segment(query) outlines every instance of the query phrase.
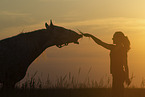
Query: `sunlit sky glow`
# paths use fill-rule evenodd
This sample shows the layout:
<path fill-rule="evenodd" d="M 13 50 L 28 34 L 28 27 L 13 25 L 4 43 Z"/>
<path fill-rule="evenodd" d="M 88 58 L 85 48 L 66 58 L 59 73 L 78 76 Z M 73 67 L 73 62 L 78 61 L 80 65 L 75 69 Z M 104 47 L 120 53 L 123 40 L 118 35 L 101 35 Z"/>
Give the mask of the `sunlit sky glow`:
<path fill-rule="evenodd" d="M 0 0 L 0 39 L 2 39 L 18 34 L 18 33 L 32 31 L 38 29 L 44 28 L 44 23 L 49 21 L 51 19 L 53 20 L 54 24 L 77 31 L 76 29 L 80 29 L 81 31 L 90 33 L 98 37 L 104 41 L 108 43 L 112 43 L 112 36 L 115 31 L 123 31 L 129 38 L 131 42 L 131 49 L 128 55 L 130 74 L 134 74 L 135 77 L 132 84 L 139 86 L 143 78 L 145 78 L 145 60 L 144 62 L 145 54 L 145 44 L 144 46 L 145 38 L 145 5 L 144 7 L 145 1 L 143 0 L 22 0 Z M 72 74 L 76 75 L 80 67 L 82 71 L 81 74 L 83 80 L 90 67 L 91 71 L 89 75 L 90 79 L 99 80 L 107 75 L 110 76 L 109 72 L 110 68 L 109 63 L 109 51 L 95 44 L 90 38 L 84 38 L 79 40 L 80 44 L 78 45 L 71 44 L 67 47 L 61 48 L 61 49 L 54 47 L 49 48 L 35 61 L 31 65 L 27 73 L 33 73 L 38 70 L 39 74 L 43 73 L 43 77 L 49 73 L 53 80 L 57 76 L 65 74 L 72 71 Z"/>

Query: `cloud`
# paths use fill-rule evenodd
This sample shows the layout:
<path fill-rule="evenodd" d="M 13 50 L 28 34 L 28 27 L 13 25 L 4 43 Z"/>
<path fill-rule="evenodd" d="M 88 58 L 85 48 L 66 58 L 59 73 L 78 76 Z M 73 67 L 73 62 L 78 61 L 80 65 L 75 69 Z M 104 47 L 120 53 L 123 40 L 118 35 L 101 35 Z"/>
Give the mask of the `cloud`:
<path fill-rule="evenodd" d="M 22 13 L 14 12 L 6 11 L 2 11 L 1 13 L 0 11 L 0 15 L 9 16 L 27 16 L 31 14 L 26 13 Z"/>
<path fill-rule="evenodd" d="M 2 30 L 12 28 L 13 27 L 14 28 L 21 27 L 25 25 L 29 25 L 36 24 L 36 20 L 33 18 L 32 18 L 31 14 L 27 13 L 23 13 L 10 11 L 1 11 L 0 14 L 0 22 L 1 20 L 0 27 L 0 32 L 2 32 Z"/>
<path fill-rule="evenodd" d="M 102 36 L 102 34 L 106 34 L 107 35 L 106 37 L 112 37 L 113 32 L 116 31 L 120 30 L 124 32 L 130 33 L 132 34 L 137 32 L 139 33 L 144 32 L 145 28 L 144 27 L 145 23 L 145 19 L 127 18 L 119 17 L 121 18 L 105 18 L 99 19 L 85 20 L 71 21 L 67 22 L 62 20 L 61 21 L 53 20 L 54 25 L 65 27 L 65 28 L 75 30 L 79 29 L 83 32 L 90 32 L 94 34 L 96 34 Z M 0 32 L 18 32 L 18 33 L 24 30 L 24 32 L 31 31 L 37 29 L 45 28 L 44 27 L 44 23 L 47 21 L 38 21 L 34 20 L 29 17 L 25 18 L 27 17 L 19 18 L 21 17 L 14 19 L 10 18 L 6 18 L 9 20 L 1 19 L 2 23 L 0 25 Z M 10 14 L 21 16 L 21 14 L 12 13 Z M 108 38 L 104 38 L 106 39 Z M 98 33 L 99 32 L 101 33 Z"/>
<path fill-rule="evenodd" d="M 69 22 L 61 22 L 60 25 L 69 26 L 73 26 L 80 27 L 85 26 L 86 28 L 86 26 L 90 27 L 90 26 L 94 27 L 92 26 L 97 27 L 104 28 L 108 27 L 117 28 L 132 29 L 145 29 L 144 27 L 145 23 L 145 19 L 135 18 L 127 18 L 121 17 L 117 17 L 115 18 L 100 18 L 89 20 L 75 21 L 74 23 L 73 21 Z"/>
<path fill-rule="evenodd" d="M 59 2 L 59 0 L 39 0 L 37 1 L 48 2 L 52 1 L 55 2 Z M 76 0 L 60 0 L 60 2 L 65 1 L 78 1 Z"/>

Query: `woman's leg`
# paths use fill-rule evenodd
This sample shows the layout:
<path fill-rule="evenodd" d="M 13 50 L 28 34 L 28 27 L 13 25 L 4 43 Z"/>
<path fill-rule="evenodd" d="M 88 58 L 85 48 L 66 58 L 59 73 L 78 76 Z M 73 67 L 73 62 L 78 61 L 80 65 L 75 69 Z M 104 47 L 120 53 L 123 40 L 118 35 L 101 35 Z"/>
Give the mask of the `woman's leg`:
<path fill-rule="evenodd" d="M 113 76 L 112 89 L 112 97 L 124 97 L 124 83 L 123 85 L 124 81 L 122 77 L 121 79 L 120 76 Z"/>

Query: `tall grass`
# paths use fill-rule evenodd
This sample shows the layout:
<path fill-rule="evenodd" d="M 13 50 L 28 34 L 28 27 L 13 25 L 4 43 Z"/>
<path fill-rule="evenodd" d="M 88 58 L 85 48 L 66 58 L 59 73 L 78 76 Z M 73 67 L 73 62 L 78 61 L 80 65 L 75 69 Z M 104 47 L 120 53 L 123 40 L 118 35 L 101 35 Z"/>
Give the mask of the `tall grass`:
<path fill-rule="evenodd" d="M 66 74 L 60 76 L 56 78 L 55 82 L 52 82 L 49 73 L 46 80 L 44 81 L 42 81 L 42 75 L 40 76 L 37 75 L 37 72 L 36 72 L 32 75 L 31 76 L 28 74 L 25 80 L 25 82 L 21 83 L 21 82 L 17 84 L 17 89 L 11 92 L 11 90 L 8 94 L 6 90 L 6 92 L 0 91 L 0 97 L 49 97 L 47 96 L 54 97 L 92 97 L 111 97 L 111 78 L 106 76 L 105 78 L 101 78 L 100 81 L 92 80 L 89 78 L 89 74 L 91 70 L 91 67 L 89 70 L 87 74 L 86 73 L 86 78 L 82 81 L 79 80 L 81 71 L 81 68 L 79 68 L 78 73 L 79 74 L 75 76 L 71 73 L 70 72 Z M 143 89 L 138 89 L 132 88 L 130 89 L 125 89 L 125 97 L 145 97 L 145 90 Z M 145 80 L 143 79 L 141 84 L 143 88 L 144 86 L 145 88 Z"/>
<path fill-rule="evenodd" d="M 40 88 L 53 89 L 51 88 L 56 89 L 68 89 L 85 88 L 111 88 L 111 78 L 107 76 L 104 76 L 106 77 L 100 79 L 100 81 L 92 80 L 89 78 L 90 71 L 91 73 L 91 68 L 89 68 L 89 69 L 84 80 L 82 81 L 80 81 L 81 73 L 81 68 L 79 68 L 78 71 L 77 75 L 75 76 L 70 72 L 66 74 L 60 76 L 56 78 L 56 80 L 52 82 L 49 73 L 46 80 L 44 81 L 42 81 L 42 74 L 41 76 L 37 76 L 37 72 L 36 72 L 31 76 L 28 74 L 25 80 L 25 82 L 21 83 L 19 82 L 16 87 L 18 88 L 25 89 L 42 89 Z M 141 88 L 144 88 L 145 86 L 145 80 L 143 79 L 141 83 Z M 134 76 L 132 73 L 131 78 L 132 81 L 134 77 Z M 136 88 L 133 86 L 134 85 L 130 86 L 132 88 Z M 125 86 L 128 88 L 129 88 L 129 87 Z"/>
<path fill-rule="evenodd" d="M 111 87 L 111 81 L 109 77 L 105 79 L 107 79 L 108 80 L 104 80 L 103 78 L 98 81 L 94 80 L 90 80 L 89 76 L 88 75 L 89 75 L 91 68 L 88 72 L 88 74 L 84 80 L 85 81 L 81 81 L 79 80 L 80 76 L 81 69 L 79 69 L 78 74 L 77 76 L 72 75 L 72 73 L 70 73 L 70 72 L 64 75 L 62 75 L 56 78 L 55 82 L 52 82 L 50 78 L 49 73 L 45 82 L 44 82 L 40 79 L 42 79 L 40 75 L 40 78 L 38 75 L 37 77 L 37 72 L 35 72 L 31 77 L 28 73 L 28 75 L 25 80 L 25 82 L 21 83 L 19 82 L 16 87 L 18 88 L 25 89 L 40 89 L 42 88 L 53 89 L 51 88 L 56 89 L 60 89 L 58 88 L 65 89 L 69 89 L 84 88 L 107 88 Z"/>

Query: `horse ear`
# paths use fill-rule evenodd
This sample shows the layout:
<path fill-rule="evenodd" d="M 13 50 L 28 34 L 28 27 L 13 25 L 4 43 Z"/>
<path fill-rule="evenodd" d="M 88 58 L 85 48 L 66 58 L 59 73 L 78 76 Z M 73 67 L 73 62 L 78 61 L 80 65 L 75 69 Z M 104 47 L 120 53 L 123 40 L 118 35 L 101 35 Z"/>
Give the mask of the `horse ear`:
<path fill-rule="evenodd" d="M 53 26 L 52 20 L 50 20 L 50 26 Z"/>
<path fill-rule="evenodd" d="M 46 23 L 45 22 L 45 26 L 48 30 L 49 29 L 49 25 Z"/>
<path fill-rule="evenodd" d="M 47 29 L 52 28 L 53 28 L 54 24 L 53 26 L 52 20 L 50 20 L 50 26 L 46 23 L 45 22 L 45 26 Z"/>

